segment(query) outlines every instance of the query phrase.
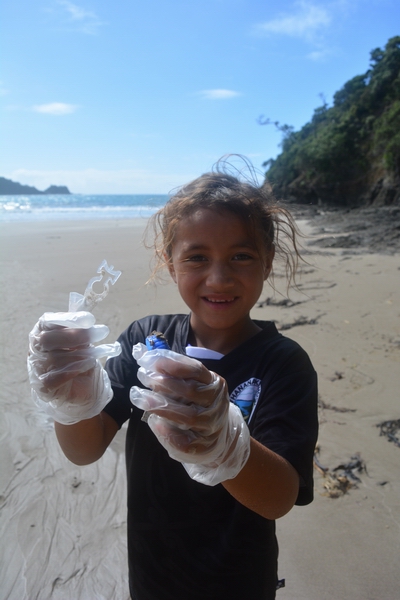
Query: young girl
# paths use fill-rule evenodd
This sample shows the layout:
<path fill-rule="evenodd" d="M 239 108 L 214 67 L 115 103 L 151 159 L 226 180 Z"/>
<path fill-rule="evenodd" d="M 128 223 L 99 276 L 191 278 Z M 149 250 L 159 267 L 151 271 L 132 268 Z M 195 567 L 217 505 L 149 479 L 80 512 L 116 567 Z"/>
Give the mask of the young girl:
<path fill-rule="evenodd" d="M 289 280 L 295 273 L 298 255 L 295 226 L 289 214 L 273 202 L 270 191 L 219 170 L 203 175 L 179 191 L 153 218 L 157 263 L 167 268 L 189 310 L 189 314 L 149 316 L 132 323 L 120 337 L 121 355 L 107 360 L 106 369 L 112 388 L 112 400 L 106 392 L 108 380 L 98 360 L 78 365 L 85 348 L 93 348 L 95 326 L 79 327 L 79 315 L 71 326 L 61 328 L 48 315 L 44 326 L 42 317 L 31 336 L 31 372 L 40 373 L 45 399 L 62 408 L 64 401 L 90 407 L 79 422 L 64 425 L 55 418 L 56 435 L 64 452 L 71 461 L 82 466 L 100 458 L 123 423 L 129 419 L 126 444 L 128 488 L 128 546 L 130 593 L 133 600 L 270 600 L 276 597 L 278 551 L 274 521 L 288 512 L 294 504 L 305 505 L 313 499 L 312 459 L 317 435 L 317 377 L 306 353 L 294 342 L 278 333 L 273 322 L 251 320 L 250 313 L 271 273 L 275 252 L 285 258 Z M 146 352 L 142 344 L 153 331 L 163 332 L 172 350 Z"/>

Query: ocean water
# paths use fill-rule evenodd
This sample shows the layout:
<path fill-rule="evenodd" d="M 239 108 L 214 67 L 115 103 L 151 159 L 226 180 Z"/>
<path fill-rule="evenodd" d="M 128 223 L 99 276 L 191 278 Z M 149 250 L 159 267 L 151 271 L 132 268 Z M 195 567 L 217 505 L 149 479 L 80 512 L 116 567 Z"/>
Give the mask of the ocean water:
<path fill-rule="evenodd" d="M 169 195 L 94 195 L 72 194 L 70 195 L 10 195 L 0 196 L 0 221 L 5 222 L 63 220 L 84 220 L 117 219 L 146 218 L 150 216 L 167 202 Z"/>

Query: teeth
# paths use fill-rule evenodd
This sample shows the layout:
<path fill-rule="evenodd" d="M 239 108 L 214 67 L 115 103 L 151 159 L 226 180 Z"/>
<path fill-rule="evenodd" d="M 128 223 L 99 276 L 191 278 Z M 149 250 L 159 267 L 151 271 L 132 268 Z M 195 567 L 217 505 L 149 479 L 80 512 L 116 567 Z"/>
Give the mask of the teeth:
<path fill-rule="evenodd" d="M 207 298 L 207 300 L 213 303 L 226 303 L 232 301 L 230 300 L 218 300 Z"/>

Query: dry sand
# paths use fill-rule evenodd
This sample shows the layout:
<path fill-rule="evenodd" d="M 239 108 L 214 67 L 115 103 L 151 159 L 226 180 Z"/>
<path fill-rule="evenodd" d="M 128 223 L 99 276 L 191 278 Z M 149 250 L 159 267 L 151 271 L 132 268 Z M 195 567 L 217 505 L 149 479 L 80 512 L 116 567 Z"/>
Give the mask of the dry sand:
<path fill-rule="evenodd" d="M 57 446 L 51 423 L 39 413 L 31 401 L 26 369 L 27 335 L 43 311 L 67 310 L 69 291 L 82 292 L 103 258 L 124 272 L 106 300 L 94 309 L 98 321 L 110 326 L 110 342 L 134 319 L 151 313 L 185 312 L 184 306 L 173 285 L 155 287 L 144 286 L 149 273 L 149 255 L 140 244 L 144 221 L 61 222 L 1 224 L 2 330 L 2 368 L 0 441 L 1 451 L 1 547 L 0 598 L 14 600 L 128 600 L 126 553 L 125 479 L 122 429 L 104 457 L 94 465 L 79 468 L 69 463 Z M 316 470 L 315 501 L 307 507 L 296 507 L 277 524 L 280 547 L 280 577 L 286 578 L 286 587 L 277 593 L 278 600 L 395 600 L 399 596 L 400 516 L 400 447 L 381 435 L 377 423 L 400 419 L 400 256 L 396 247 L 391 255 L 368 253 L 356 248 L 353 254 L 331 246 L 325 249 L 315 247 L 305 256 L 310 264 L 303 267 L 299 287 L 301 291 L 291 293 L 292 304 L 282 304 L 283 297 L 266 286 L 253 317 L 275 320 L 284 333 L 298 342 L 308 351 L 319 374 L 321 419 L 318 461 L 326 473 Z M 284 291 L 282 270 L 276 266 L 276 286 Z M 333 470 L 341 465 L 352 466 L 352 462 L 362 470 Z M 329 236 L 318 223 L 319 236 Z M 344 494 L 338 488 L 353 484 Z"/>

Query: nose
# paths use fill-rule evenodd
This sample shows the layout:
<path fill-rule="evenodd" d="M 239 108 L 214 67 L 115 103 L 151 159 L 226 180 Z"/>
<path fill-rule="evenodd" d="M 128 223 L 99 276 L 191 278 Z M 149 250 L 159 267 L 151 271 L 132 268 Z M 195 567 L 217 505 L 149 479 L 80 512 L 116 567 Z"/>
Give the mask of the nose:
<path fill-rule="evenodd" d="M 210 267 L 207 276 L 207 286 L 216 291 L 223 291 L 230 288 L 234 285 L 234 280 L 232 275 L 232 271 L 229 265 L 225 263 L 215 262 Z"/>

